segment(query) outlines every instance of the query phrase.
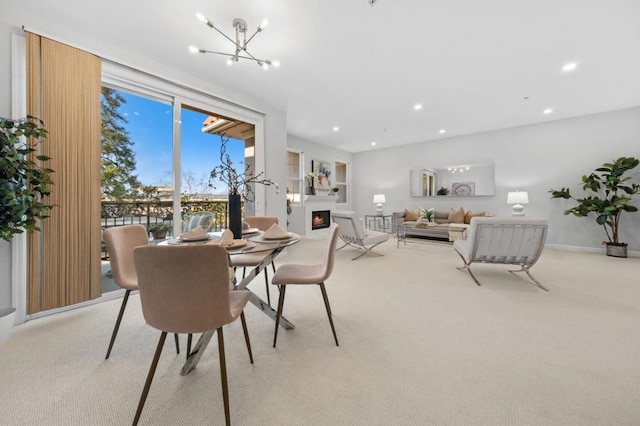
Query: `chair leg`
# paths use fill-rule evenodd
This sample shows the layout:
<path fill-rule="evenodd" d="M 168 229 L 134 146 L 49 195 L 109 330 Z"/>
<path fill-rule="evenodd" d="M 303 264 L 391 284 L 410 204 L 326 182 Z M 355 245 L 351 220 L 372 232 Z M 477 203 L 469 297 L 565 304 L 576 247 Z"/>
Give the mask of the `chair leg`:
<path fill-rule="evenodd" d="M 225 414 L 226 426 L 230 426 L 230 418 L 229 399 L 227 377 L 226 364 L 223 333 L 222 327 L 217 329 L 218 340 L 219 354 L 220 365 L 221 379 L 223 398 L 224 410 Z"/>
<path fill-rule="evenodd" d="M 175 343 L 176 348 L 176 352 L 179 356 L 180 352 L 179 341 L 178 334 L 176 333 L 174 333 Z"/>
<path fill-rule="evenodd" d="M 473 274 L 470 268 L 470 263 L 467 263 L 466 259 L 463 256 L 460 252 L 456 251 L 456 253 L 460 256 L 463 261 L 464 265 L 463 267 L 457 267 L 458 270 L 462 271 L 467 270 L 471 276 L 478 286 L 482 286 L 481 285 L 477 279 Z"/>
<path fill-rule="evenodd" d="M 332 318 L 332 315 L 329 302 L 324 283 L 320 283 L 319 285 L 321 289 L 326 309 L 331 327 L 334 338 L 337 347 L 339 345 L 334 325 Z"/>
<path fill-rule="evenodd" d="M 268 305 L 270 306 L 270 295 L 268 274 L 268 270 L 266 267 L 263 272 L 264 272 L 265 278 L 265 282 L 267 298 Z"/>
<path fill-rule="evenodd" d="M 113 345 L 115 341 L 116 337 L 127 303 L 131 290 L 126 290 L 121 306 L 120 311 L 115 324 L 112 334 L 105 360 L 109 358 Z"/>
<path fill-rule="evenodd" d="M 284 302 L 285 297 L 286 285 L 282 285 L 278 287 L 280 291 L 278 304 L 276 318 L 274 337 L 273 345 L 274 349 L 276 346 L 278 331 L 280 319 L 282 315 Z"/>
<path fill-rule="evenodd" d="M 240 316 L 243 329 L 244 337 L 245 337 L 245 341 L 248 351 L 251 364 L 253 364 L 253 360 L 251 346 L 248 331 L 245 316 L 243 311 Z"/>
<path fill-rule="evenodd" d="M 193 335 L 194 334 L 190 333 L 188 334 L 187 345 L 187 353 L 186 355 L 188 358 L 191 352 L 192 341 Z"/>
<path fill-rule="evenodd" d="M 167 332 L 162 332 L 160 336 L 153 360 L 150 368 L 136 412 L 133 422 L 133 426 L 136 426 L 138 423 L 145 403 L 147 398 L 151 383 L 153 379 L 156 370 L 160 355 L 162 351 L 167 334 Z"/>
<path fill-rule="evenodd" d="M 522 265 L 520 270 L 511 270 L 508 272 L 514 273 L 521 272 L 525 272 L 533 282 L 542 289 L 546 291 L 550 291 L 545 287 L 535 278 L 533 276 L 530 272 L 528 267 L 523 266 Z"/>

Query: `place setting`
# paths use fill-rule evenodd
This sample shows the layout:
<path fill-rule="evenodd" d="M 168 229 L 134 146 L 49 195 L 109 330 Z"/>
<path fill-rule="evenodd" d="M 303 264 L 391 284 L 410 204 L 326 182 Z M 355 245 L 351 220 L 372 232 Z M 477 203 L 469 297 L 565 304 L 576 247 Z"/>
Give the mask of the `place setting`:
<path fill-rule="evenodd" d="M 205 231 L 200 225 L 187 232 L 182 234 L 177 238 L 168 239 L 167 244 L 172 245 L 177 245 L 195 243 L 205 243 L 214 238 L 216 238 Z"/>
<path fill-rule="evenodd" d="M 274 243 L 287 242 L 295 239 L 299 239 L 301 237 L 293 232 L 288 232 L 283 229 L 277 224 L 273 224 L 270 228 L 260 235 L 253 236 L 248 239 L 251 241 L 261 243 Z"/>

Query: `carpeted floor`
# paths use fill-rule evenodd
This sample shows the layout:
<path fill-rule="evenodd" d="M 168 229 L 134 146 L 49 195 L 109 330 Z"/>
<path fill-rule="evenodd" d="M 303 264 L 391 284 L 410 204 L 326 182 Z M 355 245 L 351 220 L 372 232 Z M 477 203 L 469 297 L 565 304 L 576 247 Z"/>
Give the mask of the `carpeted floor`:
<path fill-rule="evenodd" d="M 249 363 L 239 321 L 226 327 L 225 332 L 232 424 L 241 425 L 640 425 L 640 258 L 614 259 L 600 254 L 547 248 L 532 272 L 550 291 L 539 290 L 525 275 L 506 273 L 507 267 L 480 265 L 473 268 L 484 286 L 478 288 L 467 273 L 455 269 L 462 263 L 449 244 L 414 242 L 397 249 L 393 239 L 378 248 L 384 257 L 369 256 L 351 262 L 355 250 L 348 248 L 337 252 L 334 274 L 326 284 L 341 347 L 334 345 L 318 287 L 302 286 L 288 289 L 285 313 L 297 329 L 279 333 L 278 348 L 272 349 L 273 322 L 251 305 L 245 309 L 256 363 Z M 137 295 L 132 296 L 110 360 L 103 360 L 121 300 L 117 299 L 33 321 L 14 328 L 10 340 L 0 347 L 0 425 L 130 425 L 159 334 L 144 324 Z M 140 424 L 154 425 L 223 424 L 224 420 L 215 337 L 195 371 L 185 377 L 179 375 L 185 354 L 176 355 L 172 338 L 167 340 Z M 303 240 L 276 263 L 312 262 L 321 257 L 324 241 Z M 251 288 L 264 295 L 264 282 L 259 276 Z"/>

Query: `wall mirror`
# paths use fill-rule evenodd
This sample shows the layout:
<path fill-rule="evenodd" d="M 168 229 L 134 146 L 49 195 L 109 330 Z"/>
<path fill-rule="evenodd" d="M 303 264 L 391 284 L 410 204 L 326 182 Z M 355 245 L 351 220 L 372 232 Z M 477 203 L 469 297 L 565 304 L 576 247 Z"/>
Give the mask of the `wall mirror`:
<path fill-rule="evenodd" d="M 410 194 L 415 197 L 436 196 L 495 196 L 495 170 L 493 162 L 473 162 L 471 163 L 462 163 L 441 167 L 433 167 L 415 168 L 410 171 Z"/>

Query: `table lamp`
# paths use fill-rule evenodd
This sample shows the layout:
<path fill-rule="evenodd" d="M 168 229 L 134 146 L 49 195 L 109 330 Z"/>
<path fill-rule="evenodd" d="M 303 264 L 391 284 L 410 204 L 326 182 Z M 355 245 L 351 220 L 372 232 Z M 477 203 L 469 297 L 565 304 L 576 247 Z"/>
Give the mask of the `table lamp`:
<path fill-rule="evenodd" d="M 523 204 L 529 204 L 528 196 L 528 192 L 517 192 L 508 192 L 507 204 L 513 204 L 513 209 L 512 216 L 524 216 L 523 208 L 524 210 Z"/>
<path fill-rule="evenodd" d="M 383 215 L 383 205 L 386 201 L 385 195 L 383 194 L 374 194 L 373 201 L 376 205 L 376 214 L 379 215 Z"/>

